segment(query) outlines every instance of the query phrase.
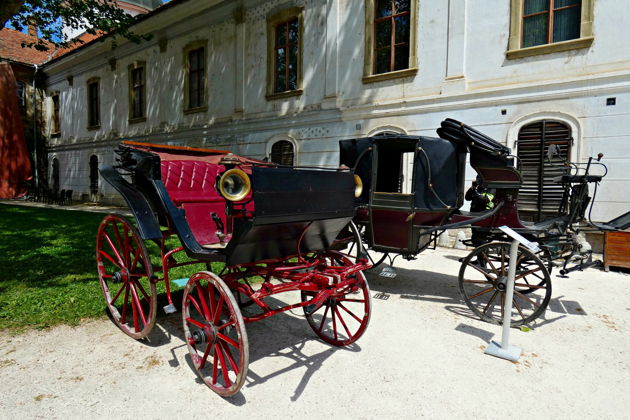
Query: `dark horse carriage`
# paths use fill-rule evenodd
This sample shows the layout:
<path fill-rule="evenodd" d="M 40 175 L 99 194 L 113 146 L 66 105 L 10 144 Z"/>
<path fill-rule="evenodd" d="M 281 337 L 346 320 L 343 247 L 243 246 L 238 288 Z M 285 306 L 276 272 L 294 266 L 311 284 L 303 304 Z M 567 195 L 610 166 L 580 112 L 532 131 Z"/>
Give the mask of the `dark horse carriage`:
<path fill-rule="evenodd" d="M 563 261 L 563 274 L 592 265 L 589 252 L 581 252 L 577 236 L 579 223 L 583 222 L 589 199 L 588 184 L 601 182 L 603 175 L 589 175 L 592 159 L 585 166 L 575 165 L 556 181 L 564 185 L 565 194 L 557 217 L 536 224 L 520 221 L 517 203 L 522 180 L 517 157 L 510 155 L 510 149 L 485 135 L 455 120 L 446 119 L 437 131 L 439 137 L 388 135 L 340 141 L 340 162 L 353 170 L 365 183 L 362 194 L 356 199 L 357 211 L 355 222 L 368 249 L 381 254 L 368 254 L 373 266 L 380 264 L 392 253 L 411 259 L 427 247 L 435 246 L 438 236 L 447 229 L 470 226 L 475 234 L 477 247 L 464 259 L 458 276 L 459 288 L 468 307 L 483 320 L 500 324 L 505 306 L 517 309 L 512 315 L 512 325 L 528 324 L 544 313 L 551 297 L 550 271 L 554 260 Z M 464 182 L 466 158 L 469 152 L 471 165 L 487 188 L 495 191 L 492 209 L 481 212 L 465 212 L 460 209 L 464 202 Z M 518 249 L 514 298 L 507 306 L 504 301 L 509 263 L 510 238 L 498 227 L 507 226 L 528 239 L 540 243 L 542 251 L 536 255 L 522 245 Z M 621 230 L 630 226 L 630 212 L 603 224 L 590 224 L 599 230 Z M 577 257 L 580 263 L 568 269 L 567 264 Z M 351 243 L 348 253 L 353 254 Z"/>
<path fill-rule="evenodd" d="M 113 320 L 123 332 L 136 339 L 146 337 L 154 326 L 157 312 L 157 285 L 162 282 L 169 303 L 164 309 L 168 314 L 177 311 L 171 297 L 169 270 L 183 265 L 224 262 L 221 272 L 200 271 L 190 277 L 185 286 L 181 311 L 185 336 L 192 362 L 201 379 L 213 390 L 223 396 L 233 395 L 241 388 L 247 375 L 249 347 L 245 325 L 291 309 L 302 308 L 310 326 L 320 339 L 337 346 L 350 345 L 363 334 L 369 321 L 371 300 L 368 285 L 361 271 L 370 267 L 365 257 L 352 261 L 334 249 L 335 239 L 355 215 L 354 203 L 355 181 L 351 171 L 277 167 L 268 163 L 236 156 L 227 152 L 129 142 L 124 142 L 117 150 L 119 166 L 101 168 L 101 175 L 125 198 L 136 220 L 137 227 L 123 216 L 112 214 L 105 217 L 97 232 L 96 257 L 101 287 Z M 300 292 L 300 302 L 280 307 L 265 302 L 269 296 L 292 291 Z M 146 245 L 158 244 L 160 255 L 150 255 Z M 180 263 L 174 256 L 185 253 L 189 260 Z M 176 235 L 182 246 L 171 246 Z M 240 311 L 248 306 L 247 315 Z"/>

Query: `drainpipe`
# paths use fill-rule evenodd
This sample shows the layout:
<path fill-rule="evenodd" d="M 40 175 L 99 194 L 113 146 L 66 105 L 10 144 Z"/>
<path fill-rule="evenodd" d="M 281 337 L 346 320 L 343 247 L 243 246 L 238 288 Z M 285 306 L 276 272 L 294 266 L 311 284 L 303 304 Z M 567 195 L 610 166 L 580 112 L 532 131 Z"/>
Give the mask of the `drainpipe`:
<path fill-rule="evenodd" d="M 36 78 L 38 70 L 37 64 L 34 64 L 34 72 L 32 85 L 33 91 L 33 133 L 34 155 L 34 169 L 35 187 L 37 191 L 39 185 L 38 166 L 37 143 L 37 103 L 36 82 Z"/>

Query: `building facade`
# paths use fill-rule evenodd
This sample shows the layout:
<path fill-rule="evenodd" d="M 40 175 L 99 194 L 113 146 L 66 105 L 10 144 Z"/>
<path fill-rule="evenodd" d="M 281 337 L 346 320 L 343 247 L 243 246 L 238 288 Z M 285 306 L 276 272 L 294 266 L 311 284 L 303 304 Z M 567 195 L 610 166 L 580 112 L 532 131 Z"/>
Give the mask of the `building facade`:
<path fill-rule="evenodd" d="M 96 166 L 114 163 L 113 147 L 122 139 L 223 149 L 256 158 L 301 165 L 338 165 L 338 140 L 390 132 L 435 136 L 435 130 L 446 117 L 461 120 L 511 147 L 525 166 L 524 206 L 528 200 L 531 212 L 555 206 L 554 188 L 546 187 L 555 169 L 566 161 L 583 161 L 601 151 L 610 170 L 598 192 L 592 220 L 607 220 L 626 211 L 630 204 L 630 174 L 623 169 L 630 164 L 630 45 L 621 41 L 630 30 L 623 22 L 628 6 L 612 0 L 448 0 L 437 2 L 419 0 L 174 0 L 140 18 L 133 31 L 153 34 L 152 40 L 138 44 L 119 42 L 115 49 L 108 38 L 89 43 L 45 64 L 50 171 L 56 166 L 60 188 L 75 190 L 76 198 L 94 196 L 104 200 L 116 200 L 115 191 L 97 179 Z"/>

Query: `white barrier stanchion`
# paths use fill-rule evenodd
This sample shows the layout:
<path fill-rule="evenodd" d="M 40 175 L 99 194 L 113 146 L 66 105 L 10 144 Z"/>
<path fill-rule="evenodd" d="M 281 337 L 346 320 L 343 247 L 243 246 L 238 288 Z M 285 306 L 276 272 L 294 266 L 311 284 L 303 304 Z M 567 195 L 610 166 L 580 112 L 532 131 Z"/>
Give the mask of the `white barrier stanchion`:
<path fill-rule="evenodd" d="M 509 338 L 511 323 L 512 305 L 516 271 L 518 252 L 518 245 L 522 244 L 534 252 L 540 251 L 536 244 L 529 241 L 505 225 L 499 228 L 509 236 L 513 238 L 510 248 L 509 259 L 508 275 L 505 293 L 505 298 L 504 311 L 502 325 L 502 334 L 501 345 L 492 340 L 484 352 L 487 354 L 512 361 L 516 361 L 520 358 L 521 352 L 521 348 L 509 345 Z"/>

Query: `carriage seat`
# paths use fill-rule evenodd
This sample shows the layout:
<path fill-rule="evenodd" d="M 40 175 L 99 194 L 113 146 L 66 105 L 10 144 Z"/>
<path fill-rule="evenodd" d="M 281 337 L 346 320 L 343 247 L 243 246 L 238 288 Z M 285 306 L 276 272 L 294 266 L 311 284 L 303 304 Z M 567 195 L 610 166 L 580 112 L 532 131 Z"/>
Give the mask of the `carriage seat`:
<path fill-rule="evenodd" d="M 218 222 L 214 219 L 218 217 L 225 228 L 226 225 L 226 205 L 225 200 L 216 189 L 216 181 L 219 171 L 223 169 L 223 166 L 202 161 L 182 160 L 161 161 L 161 169 L 162 179 L 169 196 L 176 206 L 184 209 L 186 220 L 195 238 L 202 246 L 206 246 L 221 243 L 220 239 L 217 235 L 217 228 Z"/>

